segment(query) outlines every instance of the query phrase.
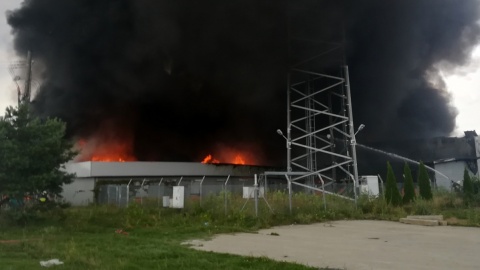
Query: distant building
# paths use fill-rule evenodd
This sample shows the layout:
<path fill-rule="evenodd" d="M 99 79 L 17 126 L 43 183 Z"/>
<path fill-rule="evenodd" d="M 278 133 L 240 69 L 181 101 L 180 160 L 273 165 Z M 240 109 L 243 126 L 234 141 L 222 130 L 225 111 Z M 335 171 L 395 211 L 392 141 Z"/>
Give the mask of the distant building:
<path fill-rule="evenodd" d="M 479 176 L 480 156 L 480 139 L 475 131 L 465 131 L 465 137 L 440 137 L 428 139 L 387 142 L 379 143 L 368 145 L 384 151 L 393 153 L 417 161 L 423 161 L 426 165 L 431 167 L 441 173 L 435 173 L 429 172 L 432 180 L 436 183 L 437 187 L 442 187 L 448 189 L 452 187 L 451 181 L 461 184 L 464 170 L 466 167 L 472 175 Z M 403 166 L 405 161 L 359 148 L 359 165 L 360 173 L 372 175 L 379 173 L 384 178 L 386 174 L 386 161 L 390 161 L 397 176 L 397 181 L 402 183 Z M 416 182 L 417 166 L 410 164 Z M 447 176 L 450 179 L 446 179 L 442 174 Z"/>
<path fill-rule="evenodd" d="M 454 159 L 442 160 L 436 161 L 433 168 L 441 173 L 435 173 L 436 183 L 438 187 L 442 187 L 448 189 L 452 189 L 452 184 L 457 183 L 462 185 L 464 174 L 465 167 L 471 176 L 479 176 L 478 171 L 478 160 L 470 159 L 452 158 Z M 447 180 L 443 175 L 447 176 L 448 178 Z"/>
<path fill-rule="evenodd" d="M 457 156 L 446 159 L 434 160 L 434 168 L 454 182 L 462 185 L 463 183 L 464 170 L 467 169 L 471 176 L 475 176 L 480 177 L 479 169 L 480 165 L 480 139 L 475 131 L 465 131 L 465 137 L 459 138 L 466 142 L 470 147 L 470 151 L 466 154 L 462 156 Z M 453 183 L 437 172 L 435 175 L 437 186 L 442 187 L 447 189 L 451 189 Z"/>

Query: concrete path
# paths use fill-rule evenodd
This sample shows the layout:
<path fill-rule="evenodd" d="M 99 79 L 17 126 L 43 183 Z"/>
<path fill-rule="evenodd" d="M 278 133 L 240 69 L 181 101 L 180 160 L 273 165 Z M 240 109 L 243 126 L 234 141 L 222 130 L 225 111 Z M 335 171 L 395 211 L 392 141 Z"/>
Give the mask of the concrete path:
<path fill-rule="evenodd" d="M 195 240 L 187 242 L 194 248 L 200 250 L 251 256 L 265 256 L 275 260 L 295 262 L 311 266 L 353 270 L 374 269 L 456 269 L 480 269 L 480 228 L 455 227 L 447 226 L 428 227 L 381 221 L 335 221 L 335 222 L 304 225 L 281 226 L 259 231 L 258 235 L 244 233 L 232 235 L 220 235 L 209 241 Z"/>

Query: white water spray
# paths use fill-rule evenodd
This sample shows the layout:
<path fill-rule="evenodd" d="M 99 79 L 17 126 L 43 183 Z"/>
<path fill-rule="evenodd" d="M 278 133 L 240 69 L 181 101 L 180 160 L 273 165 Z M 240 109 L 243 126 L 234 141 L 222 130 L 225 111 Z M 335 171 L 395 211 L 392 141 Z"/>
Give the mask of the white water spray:
<path fill-rule="evenodd" d="M 364 145 L 357 143 L 356 144 L 357 146 L 371 151 L 385 155 L 411 163 L 418 165 L 420 165 L 420 162 L 401 156 L 397 154 L 388 152 L 378 149 Z M 453 181 L 448 177 L 442 173 L 426 165 L 424 165 L 427 169 L 447 179 L 453 183 Z"/>

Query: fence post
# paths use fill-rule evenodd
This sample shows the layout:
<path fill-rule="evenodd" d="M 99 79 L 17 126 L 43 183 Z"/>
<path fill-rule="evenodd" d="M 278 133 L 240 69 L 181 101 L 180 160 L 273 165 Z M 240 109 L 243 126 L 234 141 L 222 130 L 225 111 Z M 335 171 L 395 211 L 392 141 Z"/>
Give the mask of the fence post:
<path fill-rule="evenodd" d="M 122 199 L 122 187 L 121 183 L 118 187 L 119 191 L 118 192 L 118 206 L 121 207 Z"/>
<path fill-rule="evenodd" d="M 130 198 L 129 193 L 129 187 L 133 179 L 130 179 L 127 185 L 127 191 L 126 204 L 127 208 L 129 204 L 129 196 Z"/>
<path fill-rule="evenodd" d="M 110 196 L 110 192 L 107 184 L 107 197 L 106 204 L 109 205 L 110 203 L 110 199 L 109 201 Z"/>
<path fill-rule="evenodd" d="M 382 177 L 378 174 L 379 175 L 377 175 L 381 183 L 380 188 L 381 186 L 381 194 L 383 198 L 385 193 L 384 188 L 385 190 L 384 183 Z"/>
<path fill-rule="evenodd" d="M 325 189 L 325 185 L 324 181 L 319 173 L 318 176 L 322 184 L 322 188 L 323 192 L 322 191 L 323 199 L 324 207 L 325 211 L 327 209 L 326 204 Z"/>
<path fill-rule="evenodd" d="M 121 207 L 120 202 L 120 197 L 119 186 L 117 185 L 115 185 L 116 193 L 116 197 L 115 195 L 116 202 L 118 207 Z"/>
<path fill-rule="evenodd" d="M 141 187 L 141 191 L 142 193 L 144 192 L 144 188 L 143 188 L 146 181 L 149 181 L 145 179 L 147 178 L 144 178 L 143 180 L 140 189 Z M 141 199 L 140 197 L 141 203 L 142 206 L 143 204 L 143 194 L 141 194 Z"/>
<path fill-rule="evenodd" d="M 291 215 L 292 213 L 292 189 L 291 180 L 289 176 L 290 175 L 285 174 L 285 176 L 287 180 L 288 184 L 289 200 L 289 209 Z"/>
<path fill-rule="evenodd" d="M 224 207 L 225 215 L 227 215 L 227 186 L 230 176 L 229 174 L 225 182 L 224 187 Z"/>
<path fill-rule="evenodd" d="M 264 175 L 264 195 L 265 197 L 269 190 L 268 187 L 268 182 L 267 175 Z"/>
<path fill-rule="evenodd" d="M 203 181 L 205 180 L 205 176 L 203 176 L 202 180 L 200 182 L 200 206 L 202 206 L 203 190 Z"/>
<path fill-rule="evenodd" d="M 163 180 L 163 179 L 162 177 L 160 181 L 159 181 L 157 193 L 157 202 L 159 208 L 160 206 L 160 194 L 161 184 Z"/>
<path fill-rule="evenodd" d="M 255 208 L 255 216 L 258 217 L 258 183 L 257 174 L 254 174 L 254 192 Z"/>
<path fill-rule="evenodd" d="M 354 190 L 354 194 L 355 208 L 357 208 L 357 182 L 355 178 L 351 173 L 350 175 L 351 177 L 353 182 Z"/>

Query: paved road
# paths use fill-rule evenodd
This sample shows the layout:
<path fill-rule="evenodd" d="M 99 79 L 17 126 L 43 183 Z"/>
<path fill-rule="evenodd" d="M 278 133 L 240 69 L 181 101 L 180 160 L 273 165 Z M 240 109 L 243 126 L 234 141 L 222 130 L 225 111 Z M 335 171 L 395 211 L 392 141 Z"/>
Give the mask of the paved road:
<path fill-rule="evenodd" d="M 298 225 L 275 227 L 270 229 L 262 230 L 257 234 L 250 234 L 220 235 L 209 241 L 195 240 L 189 242 L 194 249 L 251 256 L 264 256 L 277 260 L 294 262 L 317 267 L 327 267 L 352 270 L 377 269 L 456 269 L 480 269 L 480 228 L 454 227 L 448 226 L 428 227 L 381 221 L 337 221 L 310 225 Z"/>

